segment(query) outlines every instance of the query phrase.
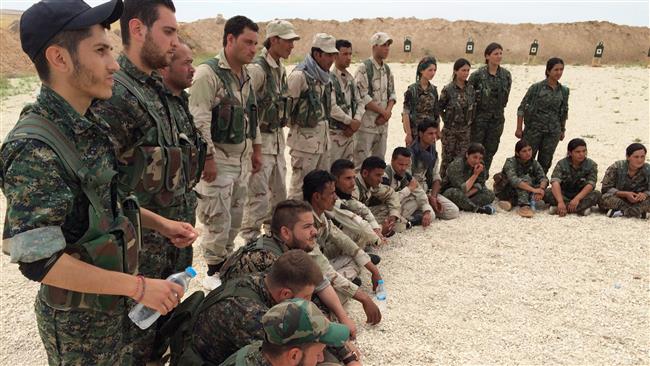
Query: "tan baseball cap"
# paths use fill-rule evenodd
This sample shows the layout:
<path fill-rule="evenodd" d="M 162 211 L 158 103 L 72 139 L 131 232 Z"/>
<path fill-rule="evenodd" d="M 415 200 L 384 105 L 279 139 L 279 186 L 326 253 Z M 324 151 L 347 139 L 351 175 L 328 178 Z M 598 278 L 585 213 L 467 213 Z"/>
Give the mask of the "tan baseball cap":
<path fill-rule="evenodd" d="M 297 40 L 301 38 L 295 33 L 295 29 L 293 25 L 289 22 L 284 20 L 274 20 L 267 23 L 266 34 L 266 39 L 276 36 L 286 40 Z"/>
<path fill-rule="evenodd" d="M 324 33 L 318 33 L 314 35 L 312 47 L 321 49 L 324 53 L 338 53 L 339 51 L 335 48 L 336 40 L 334 36 Z"/>
<path fill-rule="evenodd" d="M 383 45 L 388 42 L 390 42 L 389 45 L 393 42 L 392 38 L 386 33 L 382 32 L 378 32 L 374 34 L 373 34 L 370 39 L 370 43 L 372 46 L 377 45 Z"/>

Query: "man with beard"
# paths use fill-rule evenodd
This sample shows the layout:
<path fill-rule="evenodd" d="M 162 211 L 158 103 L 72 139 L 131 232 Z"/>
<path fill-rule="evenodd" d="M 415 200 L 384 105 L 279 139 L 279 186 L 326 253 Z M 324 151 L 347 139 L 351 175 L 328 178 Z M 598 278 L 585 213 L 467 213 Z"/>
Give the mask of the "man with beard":
<path fill-rule="evenodd" d="M 171 213 L 175 219 L 195 225 L 196 217 L 195 210 L 197 206 L 197 200 L 196 193 L 193 189 L 200 179 L 206 154 L 206 142 L 194 124 L 193 118 L 189 111 L 188 102 L 189 94 L 184 90 L 191 86 L 194 73 L 193 60 L 193 52 L 186 43 L 180 42 L 170 65 L 159 70 L 166 88 L 165 92 L 166 100 L 172 114 L 172 119 L 175 123 L 179 133 L 180 142 L 190 159 L 190 169 L 185 171 L 185 176 L 187 181 L 186 190 L 182 197 L 178 200 L 183 203 L 176 211 Z M 184 271 L 187 266 L 192 266 L 193 250 L 191 246 L 184 248 L 177 248 L 169 246 L 169 257 L 171 258 L 175 273 Z"/>
<path fill-rule="evenodd" d="M 291 23 L 283 20 L 275 20 L 268 23 L 264 47 L 248 69 L 258 103 L 259 118 L 262 146 L 262 169 L 250 177 L 248 189 L 248 197 L 244 211 L 244 217 L 240 235 L 246 240 L 251 240 L 259 236 L 262 224 L 268 229 L 271 218 L 272 208 L 287 197 L 286 186 L 285 137 L 283 129 L 286 125 L 289 105 L 287 103 L 287 77 L 285 68 L 281 60 L 289 57 L 294 46 L 294 42 L 300 39 Z"/>
<path fill-rule="evenodd" d="M 184 171 L 193 169 L 189 155 L 184 149 L 177 126 L 173 121 L 165 93 L 166 88 L 157 70 L 170 64 L 178 43 L 175 7 L 171 0 L 126 0 L 120 21 L 122 42 L 124 49 L 118 60 L 121 69 L 114 75 L 116 81 L 111 99 L 97 103 L 93 108 L 111 126 L 111 134 L 117 146 L 119 182 L 120 193 L 124 195 L 134 194 L 142 206 L 166 217 L 180 217 L 179 213 L 185 210 L 188 202 L 184 199 L 188 183 Z M 165 278 L 174 272 L 176 266 L 169 257 L 170 240 L 152 230 L 143 230 L 139 270 L 141 274 L 155 278 Z M 155 325 L 143 331 L 129 321 L 134 364 L 143 364 L 151 359 L 157 359 L 161 355 L 154 355 L 156 329 Z"/>
<path fill-rule="evenodd" d="M 245 66 L 253 60 L 257 43 L 258 24 L 243 16 L 236 16 L 229 19 L 224 26 L 223 49 L 218 55 L 207 60 L 197 67 L 194 83 L 190 89 L 189 106 L 197 126 L 204 136 L 208 136 L 208 155 L 202 180 L 198 184 L 199 201 L 197 209 L 198 220 L 207 227 L 202 240 L 203 255 L 208 266 L 208 272 L 203 284 L 206 289 L 213 289 L 220 286 L 219 271 L 226 258 L 233 250 L 234 240 L 240 229 L 250 175 L 258 173 L 262 167 L 261 144 L 261 134 L 257 122 L 257 103 L 254 91 L 254 86 Z"/>
<path fill-rule="evenodd" d="M 362 126 L 360 121 L 364 113 L 364 109 L 362 103 L 358 90 L 356 82 L 351 74 L 346 70 L 350 65 L 352 57 L 352 45 L 349 41 L 340 39 L 336 41 L 336 47 L 339 52 L 335 57 L 334 66 L 330 73 L 330 78 L 332 85 L 333 93 L 332 100 L 336 103 L 332 103 L 331 115 L 329 119 L 329 131 L 331 143 L 329 151 L 330 163 L 340 159 L 353 160 L 354 152 L 354 145 L 353 134 Z"/>
<path fill-rule="evenodd" d="M 137 205 L 132 199 L 121 202 L 116 194 L 116 155 L 108 128 L 102 120 L 88 109 L 94 99 L 111 98 L 114 73 L 120 68 L 112 56 L 107 27 L 121 16 L 122 1 L 116 0 L 92 8 L 82 1 L 37 2 L 21 15 L 20 37 L 22 48 L 33 62 L 43 85 L 37 100 L 22 111 L 20 119 L 9 133 L 0 151 L 0 186 L 7 199 L 7 212 L 3 235 L 3 248 L 26 278 L 42 283 L 34 307 L 39 331 L 50 365 L 85 364 L 130 364 L 125 337 L 127 317 L 126 296 L 164 314 L 176 306 L 184 291 L 182 287 L 167 281 L 135 276 L 138 272 L 139 223 L 174 239 L 175 244 L 186 245 L 192 243 L 184 235 L 194 233 L 189 225 L 170 221 L 143 209 L 141 222 Z M 135 218 L 132 224 L 126 216 Z"/>

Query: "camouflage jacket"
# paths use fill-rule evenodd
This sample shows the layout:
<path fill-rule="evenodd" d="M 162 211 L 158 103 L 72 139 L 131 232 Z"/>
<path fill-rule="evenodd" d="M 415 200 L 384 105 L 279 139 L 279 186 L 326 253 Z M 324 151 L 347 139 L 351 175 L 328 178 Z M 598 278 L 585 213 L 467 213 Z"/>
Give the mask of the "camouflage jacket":
<path fill-rule="evenodd" d="M 219 364 L 239 349 L 255 341 L 264 339 L 264 332 L 261 321 L 263 316 L 275 303 L 264 282 L 265 275 L 256 274 L 237 278 L 226 284 L 237 287 L 246 288 L 259 296 L 262 302 L 247 297 L 237 296 L 226 297 L 199 313 L 193 330 L 192 345 L 195 351 L 201 356 L 204 361 L 215 364 Z"/>
<path fill-rule="evenodd" d="M 628 164 L 627 160 L 620 160 L 609 166 L 606 171 L 602 181 L 602 186 L 601 190 L 604 195 L 613 195 L 620 191 L 634 192 L 636 193 L 643 192 L 650 196 L 650 164 L 646 163 L 641 167 L 633 177 L 630 177 L 628 173 Z"/>
<path fill-rule="evenodd" d="M 530 86 L 519 106 L 517 112 L 518 117 L 524 117 L 525 127 L 533 129 L 542 132 L 556 132 L 565 131 L 565 127 L 568 114 L 568 107 L 569 89 L 565 86 L 559 83 L 555 89 L 550 86 L 547 79 L 546 79 Z"/>
<path fill-rule="evenodd" d="M 333 66 L 331 70 L 332 92 L 332 100 L 336 102 L 332 104 L 330 119 L 330 132 L 337 130 L 342 130 L 345 126 L 349 125 L 352 119 L 362 120 L 363 115 L 365 111 L 358 89 L 357 84 L 352 75 L 346 70 L 342 71 Z"/>
<path fill-rule="evenodd" d="M 293 101 L 293 110 L 290 125 L 290 130 L 287 139 L 287 145 L 291 148 L 303 152 L 314 154 L 321 154 L 328 150 L 329 142 L 329 126 L 324 109 L 330 109 L 332 103 L 329 83 L 323 86 L 318 80 L 312 80 L 315 96 L 320 101 L 329 100 L 330 106 L 323 106 L 321 101 L 321 107 L 324 111 L 318 112 L 322 117 L 314 127 L 304 127 L 296 120 L 307 118 L 305 111 L 301 110 L 297 104 L 302 94 L 308 92 L 309 88 L 306 72 L 298 70 L 293 70 L 288 77 L 288 86 L 289 96 Z M 326 98 L 325 93 L 330 93 Z"/>
<path fill-rule="evenodd" d="M 426 118 L 427 118 L 433 121 L 439 121 L 440 117 L 440 111 L 437 88 L 432 84 L 429 83 L 427 90 L 423 89 L 419 82 L 417 82 L 410 85 L 404 93 L 403 115 L 408 115 L 411 128 L 412 135 L 414 138 L 418 136 L 417 126 Z"/>
<path fill-rule="evenodd" d="M 560 183 L 562 193 L 566 196 L 574 195 L 580 192 L 587 184 L 591 184 L 595 189 L 596 185 L 598 172 L 597 165 L 593 160 L 586 158 L 578 168 L 574 168 L 569 157 L 565 157 L 556 164 L 551 177 L 551 183 L 556 182 Z"/>
<path fill-rule="evenodd" d="M 360 173 L 357 173 L 355 180 L 356 184 L 355 189 L 352 194 L 352 197 L 364 204 L 368 207 L 380 205 L 386 205 L 389 210 L 389 216 L 400 217 L 401 207 L 399 195 L 394 190 L 388 186 L 380 183 L 378 187 L 374 188 L 367 187 Z"/>
<path fill-rule="evenodd" d="M 538 185 L 545 183 L 548 185 L 548 179 L 545 174 L 543 169 L 537 160 L 534 159 L 524 162 L 514 156 L 513 157 L 507 158 L 503 167 L 502 172 L 506 177 L 511 187 L 515 188 L 522 182 L 525 177 L 529 178 L 531 183 Z"/>
<path fill-rule="evenodd" d="M 435 145 L 431 145 L 428 149 L 423 149 L 420 143 L 419 137 L 416 137 L 409 147 L 412 153 L 411 173 L 418 181 L 421 186 L 427 191 L 431 189 L 435 181 L 441 181 L 441 177 L 439 173 L 439 160 Z"/>
<path fill-rule="evenodd" d="M 474 118 L 475 108 L 475 92 L 473 86 L 467 82 L 462 90 L 456 83 L 452 81 L 443 88 L 439 100 L 439 106 L 444 124 L 444 128 L 462 129 L 467 128 L 472 124 Z"/>
<path fill-rule="evenodd" d="M 325 277 L 340 297 L 347 298 L 351 298 L 355 295 L 359 288 L 357 285 L 351 282 L 341 275 L 334 269 L 326 256 L 321 252 L 320 245 L 316 245 L 312 251 L 308 252 L 308 254 L 317 264 Z M 317 293 L 325 287 L 319 286 L 315 290 Z"/>
<path fill-rule="evenodd" d="M 264 272 L 278 259 L 281 254 L 289 250 L 286 245 L 281 239 L 274 235 L 264 235 L 251 241 L 245 245 L 241 247 L 227 258 L 220 271 L 220 278 L 224 281 L 228 281 L 233 278 L 239 277 L 243 275 Z"/>
<path fill-rule="evenodd" d="M 358 87 L 361 100 L 364 107 L 370 102 L 374 102 L 384 109 L 390 100 L 396 101 L 394 75 L 389 72 L 389 68 L 385 61 L 380 66 L 374 58 L 371 58 L 360 64 L 355 73 L 355 79 Z M 386 133 L 388 124 L 378 126 L 374 123 L 378 115 L 377 113 L 366 109 L 362 119 L 361 131 L 376 134 Z M 367 65 L 368 61 L 373 66 L 372 80 L 368 80 Z M 372 96 L 369 92 L 369 84 L 372 83 Z"/>
<path fill-rule="evenodd" d="M 340 256 L 348 256 L 352 258 L 359 267 L 362 267 L 370 261 L 368 254 L 363 251 L 360 247 L 327 218 L 325 212 L 319 216 L 314 212 L 314 225 L 317 231 L 317 241 L 320 246 L 323 253 L 330 260 Z"/>
<path fill-rule="evenodd" d="M 261 349 L 262 345 L 262 341 L 256 341 L 240 349 L 237 353 L 233 354 L 224 361 L 220 366 L 273 366 L 267 360 L 263 354 Z"/>
<path fill-rule="evenodd" d="M 353 198 L 351 194 L 347 194 L 341 191 L 337 187 L 336 192 L 338 198 L 335 203 L 335 207 L 345 210 L 351 211 L 353 213 L 357 215 L 370 224 L 373 229 L 381 228 L 376 219 L 370 210 L 366 205 L 359 201 Z"/>
<path fill-rule="evenodd" d="M 382 183 L 394 189 L 398 194 L 401 201 L 405 200 L 409 195 L 413 195 L 415 197 L 417 204 L 417 208 L 423 212 L 429 211 L 433 211 L 432 207 L 430 206 L 426 192 L 420 183 L 413 191 L 408 186 L 410 182 L 414 177 L 407 172 L 403 177 L 394 173 L 392 166 L 388 165 L 385 171 Z"/>
<path fill-rule="evenodd" d="M 461 189 L 464 193 L 468 191 L 465 182 L 473 175 L 473 168 L 467 164 L 464 157 L 458 157 L 449 164 L 446 174 L 442 184 L 442 191 L 451 188 Z M 485 174 L 480 174 L 477 178 L 473 186 L 473 188 L 481 189 L 486 188 L 485 183 Z"/>
<path fill-rule="evenodd" d="M 470 75 L 468 82 L 473 88 L 476 94 L 477 110 L 477 114 L 489 114 L 502 116 L 505 108 L 507 104 L 512 83 L 511 75 L 509 71 L 499 66 L 495 75 L 491 75 L 488 70 L 488 66 L 484 65 Z"/>

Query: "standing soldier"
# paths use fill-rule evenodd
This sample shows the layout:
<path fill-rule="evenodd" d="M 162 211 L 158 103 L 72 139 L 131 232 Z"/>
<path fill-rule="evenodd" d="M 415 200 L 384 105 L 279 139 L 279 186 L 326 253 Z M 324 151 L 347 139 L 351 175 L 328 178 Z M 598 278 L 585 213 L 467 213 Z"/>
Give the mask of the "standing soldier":
<path fill-rule="evenodd" d="M 437 70 L 437 62 L 435 58 L 430 56 L 426 56 L 420 60 L 417 66 L 416 77 L 415 83 L 409 85 L 404 95 L 402 119 L 403 126 L 405 133 L 405 141 L 407 147 L 418 137 L 418 126 L 425 120 L 439 121 L 440 117 L 440 111 L 437 88 L 431 82 Z"/>
<path fill-rule="evenodd" d="M 142 206 L 167 218 L 180 217 L 178 213 L 188 209 L 185 195 L 188 190 L 188 179 L 184 172 L 192 167 L 190 153 L 185 148 L 165 94 L 166 89 L 157 70 L 168 66 L 178 46 L 177 27 L 174 4 L 169 0 L 153 0 L 143 1 L 127 0 L 124 4 L 124 11 L 120 19 L 121 33 L 124 50 L 118 59 L 121 70 L 114 74 L 115 82 L 112 98 L 93 105 L 93 110 L 102 116 L 111 128 L 111 133 L 117 143 L 118 169 L 121 194 L 134 193 Z M 143 230 L 139 269 L 141 274 L 155 278 L 165 278 L 174 272 L 176 265 L 169 258 L 170 242 L 166 237 L 152 230 Z M 156 325 L 144 331 L 131 323 L 130 334 L 135 364 L 143 364 L 160 356 L 154 353 L 155 345 Z"/>
<path fill-rule="evenodd" d="M 363 115 L 364 111 L 356 82 L 353 77 L 347 70 L 350 65 L 352 57 L 352 44 L 346 40 L 336 40 L 336 47 L 339 52 L 335 57 L 334 66 L 329 77 L 332 83 L 333 94 L 332 98 L 335 103 L 332 103 L 331 115 L 329 121 L 331 145 L 329 151 L 330 163 L 340 159 L 353 160 L 354 152 L 354 143 L 353 134 L 362 126 L 360 121 Z"/>
<path fill-rule="evenodd" d="M 248 67 L 252 85 L 258 102 L 258 118 L 261 136 L 262 169 L 250 177 L 247 202 L 244 211 L 244 216 L 241 233 L 242 237 L 248 241 L 259 236 L 261 226 L 270 224 L 272 208 L 276 206 L 279 202 L 286 199 L 286 164 L 284 155 L 285 147 L 285 140 L 283 128 L 286 124 L 287 112 L 287 77 L 285 67 L 280 61 L 289 57 L 294 46 L 295 41 L 300 39 L 291 23 L 283 20 L 275 20 L 268 23 L 264 47 L 261 52 Z"/>
<path fill-rule="evenodd" d="M 7 200 L 7 212 L 3 235 L 3 248 L 26 278 L 42 283 L 34 305 L 39 333 L 51 365 L 72 364 L 129 364 L 126 330 L 127 296 L 166 315 L 183 295 L 183 288 L 167 281 L 138 276 L 139 218 L 137 205 L 132 198 L 118 203 L 116 171 L 117 160 L 109 129 L 99 117 L 88 109 L 94 99 L 111 98 L 114 73 L 120 68 L 111 54 L 111 46 L 106 30 L 122 14 L 123 2 L 116 0 L 92 8 L 79 0 L 62 2 L 38 2 L 25 11 L 21 18 L 20 35 L 22 48 L 35 65 L 42 87 L 36 101 L 24 109 L 20 118 L 0 149 L 0 185 Z M 188 231 L 187 225 L 172 222 L 143 209 L 141 224 L 173 237 Z M 133 225 L 125 216 L 133 219 Z"/>
<path fill-rule="evenodd" d="M 219 54 L 197 67 L 195 79 L 190 91 L 190 110 L 195 119 L 197 126 L 204 136 L 210 136 L 208 144 L 209 148 L 203 179 L 198 185 L 199 201 L 197 211 L 198 219 L 207 227 L 202 243 L 204 257 L 208 266 L 208 272 L 203 284 L 208 290 L 220 286 L 219 271 L 226 257 L 232 252 L 235 238 L 241 225 L 243 210 L 246 198 L 248 181 L 251 173 L 256 174 L 261 169 L 261 136 L 257 122 L 257 109 L 254 88 L 245 66 L 252 61 L 255 54 L 258 28 L 257 24 L 243 16 L 235 16 L 227 21 L 224 28 L 223 44 L 224 48 Z"/>
<path fill-rule="evenodd" d="M 365 110 L 363 115 L 361 128 L 355 135 L 355 164 L 358 170 L 366 157 L 375 156 L 385 159 L 388 129 L 387 124 L 391 117 L 393 107 L 396 102 L 396 98 L 393 75 L 385 61 L 388 56 L 390 47 L 393 41 L 388 34 L 379 31 L 371 37 L 370 42 L 372 46 L 372 57 L 364 61 L 357 69 L 355 77 Z"/>
<path fill-rule="evenodd" d="M 486 65 L 482 66 L 469 77 L 469 82 L 475 90 L 477 101 L 476 116 L 471 129 L 471 142 L 479 143 L 485 147 L 484 162 L 484 176 L 489 178 L 489 171 L 492 160 L 498 149 L 505 122 L 504 111 L 509 97 L 512 81 L 510 72 L 500 66 L 502 60 L 503 48 L 499 43 L 490 43 L 486 48 L 484 53 Z"/>
<path fill-rule="evenodd" d="M 176 50 L 169 66 L 159 70 L 166 88 L 165 92 L 172 117 L 178 129 L 181 145 L 190 158 L 190 164 L 184 172 L 187 180 L 186 192 L 178 201 L 182 203 L 175 212 L 170 212 L 171 218 L 195 225 L 197 201 L 196 193 L 193 189 L 200 179 L 202 173 L 207 147 L 204 139 L 195 126 L 192 116 L 189 111 L 188 102 L 189 94 L 184 90 L 191 86 L 195 70 L 193 66 L 193 52 L 187 44 L 181 42 Z M 169 246 L 170 254 L 174 269 L 173 273 L 182 272 L 187 267 L 192 265 L 193 253 L 193 247 L 179 248 Z"/>
<path fill-rule="evenodd" d="M 306 56 L 304 61 L 297 65 L 288 77 L 288 83 L 289 95 L 293 101 L 290 123 L 290 130 L 286 144 L 290 147 L 292 171 L 291 185 L 289 195 L 293 199 L 300 199 L 302 195 L 302 186 L 304 176 L 311 171 L 317 169 L 329 170 L 329 134 L 328 121 L 331 104 L 331 87 L 329 70 L 338 51 L 335 46 L 335 37 L 324 33 L 319 33 L 314 36 L 310 53 Z"/>

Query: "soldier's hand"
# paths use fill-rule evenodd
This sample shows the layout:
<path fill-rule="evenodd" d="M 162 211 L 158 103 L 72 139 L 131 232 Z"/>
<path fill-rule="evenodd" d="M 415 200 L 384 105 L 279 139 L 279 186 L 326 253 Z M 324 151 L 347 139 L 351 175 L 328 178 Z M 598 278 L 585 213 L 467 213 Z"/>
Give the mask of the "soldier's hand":
<path fill-rule="evenodd" d="M 558 203 L 557 210 L 558 215 L 561 217 L 562 217 L 566 216 L 567 212 L 567 208 L 565 204 L 563 203 Z"/>
<path fill-rule="evenodd" d="M 387 120 L 381 115 L 380 115 L 376 118 L 375 123 L 375 124 L 379 126 L 383 125 L 387 123 Z"/>
<path fill-rule="evenodd" d="M 567 209 L 569 213 L 573 213 L 577 212 L 577 206 L 579 205 L 580 201 L 575 198 L 568 203 Z"/>
<path fill-rule="evenodd" d="M 422 221 L 422 225 L 423 227 L 427 227 L 431 224 L 432 220 L 432 215 L 431 211 L 427 211 L 423 214 Z"/>
<path fill-rule="evenodd" d="M 632 192 L 625 192 L 623 195 L 626 200 L 631 203 L 635 203 L 638 202 L 638 196 L 636 193 Z"/>
<path fill-rule="evenodd" d="M 381 320 L 381 313 L 378 307 L 370 297 L 367 297 L 367 300 L 363 301 L 362 305 L 367 318 L 367 323 L 374 325 L 379 323 Z"/>
<path fill-rule="evenodd" d="M 371 278 L 373 289 L 374 292 L 375 290 L 378 285 L 378 281 L 382 279 L 382 278 L 379 272 L 377 271 L 371 274 Z"/>
<path fill-rule="evenodd" d="M 521 129 L 516 129 L 515 134 L 516 137 L 520 139 L 523 137 L 523 130 Z"/>
<path fill-rule="evenodd" d="M 484 165 L 481 163 L 477 164 L 476 164 L 473 169 L 473 174 L 477 176 L 481 174 L 479 173 L 482 173 L 484 169 Z"/>
<path fill-rule="evenodd" d="M 544 197 L 544 191 L 543 189 L 539 189 L 541 190 L 541 193 L 534 193 L 533 197 L 534 201 L 541 201 Z"/>
<path fill-rule="evenodd" d="M 216 162 L 213 157 L 212 158 L 206 159 L 202 175 L 202 179 L 209 183 L 215 180 L 217 175 L 217 167 Z"/>
<path fill-rule="evenodd" d="M 348 126 L 346 126 L 346 127 L 343 131 L 344 136 L 348 137 L 352 137 L 354 135 L 355 131 L 351 128 Z"/>
<path fill-rule="evenodd" d="M 349 127 L 352 131 L 353 133 L 359 130 L 360 126 L 361 126 L 361 122 L 360 121 L 356 119 L 352 119 L 349 125 Z"/>
<path fill-rule="evenodd" d="M 563 141 L 565 137 L 565 132 L 563 132 L 565 131 L 561 132 L 559 139 L 561 141 Z"/>
<path fill-rule="evenodd" d="M 170 240 L 173 245 L 179 248 L 183 248 L 191 245 L 198 237 L 198 233 L 191 224 L 183 222 L 170 220 L 166 219 L 160 230 L 160 235 L 161 234 Z"/>
<path fill-rule="evenodd" d="M 412 178 L 408 185 L 408 187 L 411 191 L 415 190 L 418 186 L 418 183 L 416 179 Z"/>
<path fill-rule="evenodd" d="M 344 319 L 339 319 L 339 323 L 346 325 L 350 331 L 350 339 L 352 340 L 356 339 L 357 332 L 357 328 L 356 325 L 353 320 L 352 320 L 346 315 Z"/>
<path fill-rule="evenodd" d="M 163 315 L 165 315 L 177 306 L 180 300 L 184 295 L 184 291 L 183 287 L 175 283 L 166 280 L 145 278 L 144 281 L 145 285 L 143 297 L 140 303 L 159 312 Z"/>
<path fill-rule="evenodd" d="M 405 136 L 405 144 L 407 147 L 410 146 L 413 140 L 412 134 L 411 133 L 407 133 Z"/>
<path fill-rule="evenodd" d="M 388 122 L 392 116 L 392 111 L 386 110 L 382 113 L 382 117 Z"/>
<path fill-rule="evenodd" d="M 392 221 L 388 219 L 386 219 L 382 224 L 382 233 L 385 237 L 386 236 L 389 234 L 394 232 L 394 227 L 395 221 Z"/>
<path fill-rule="evenodd" d="M 254 174 L 260 171 L 262 167 L 262 158 L 261 153 L 253 152 L 251 159 L 252 163 L 252 173 Z"/>
<path fill-rule="evenodd" d="M 638 192 L 640 193 L 636 193 L 636 202 L 641 202 L 645 201 L 648 197 L 648 195 L 647 194 L 643 192 Z"/>
<path fill-rule="evenodd" d="M 442 205 L 438 199 L 437 201 L 437 196 L 432 194 L 428 196 L 429 203 L 432 207 L 435 213 L 438 214 L 442 213 L 444 210 Z"/>

